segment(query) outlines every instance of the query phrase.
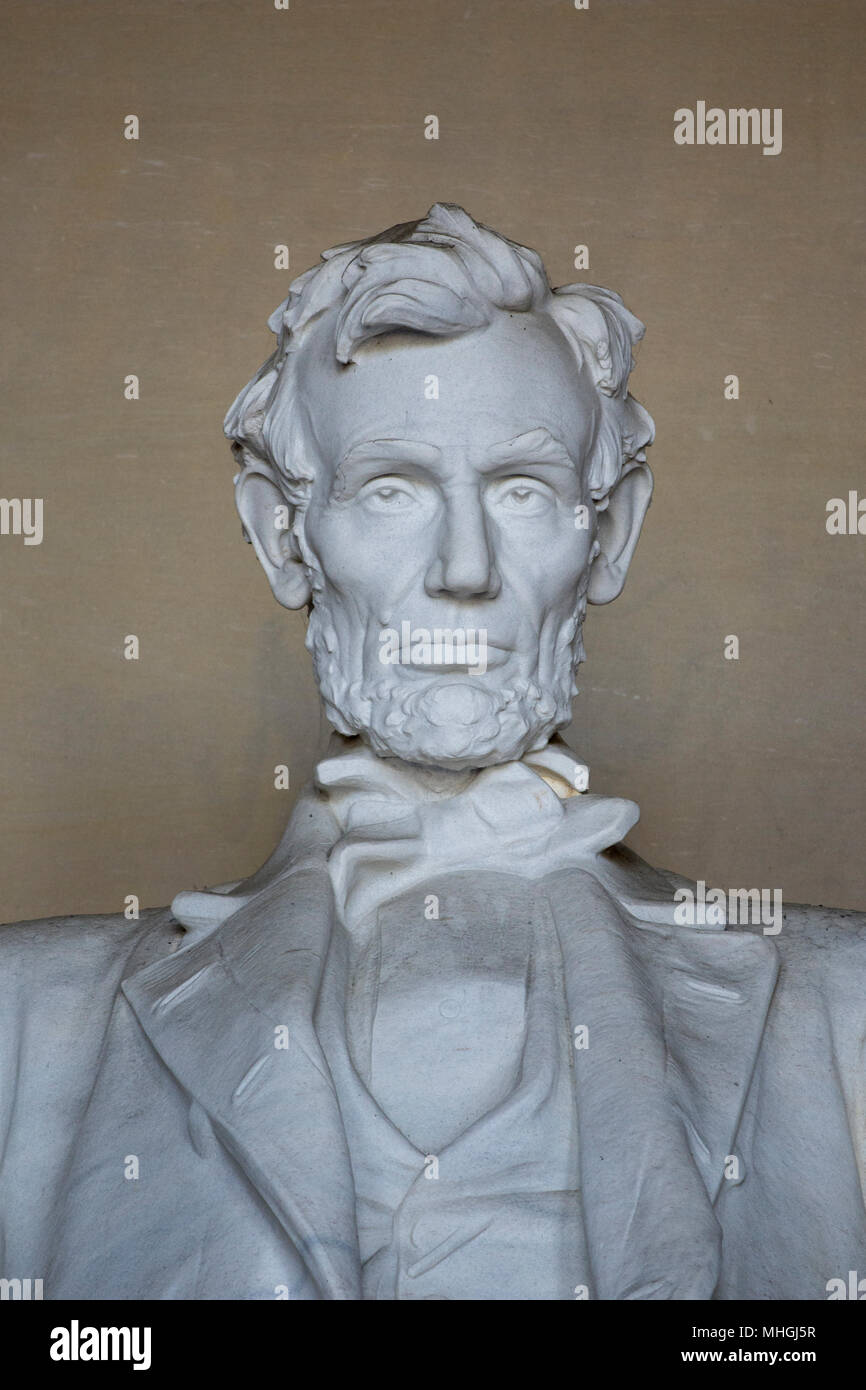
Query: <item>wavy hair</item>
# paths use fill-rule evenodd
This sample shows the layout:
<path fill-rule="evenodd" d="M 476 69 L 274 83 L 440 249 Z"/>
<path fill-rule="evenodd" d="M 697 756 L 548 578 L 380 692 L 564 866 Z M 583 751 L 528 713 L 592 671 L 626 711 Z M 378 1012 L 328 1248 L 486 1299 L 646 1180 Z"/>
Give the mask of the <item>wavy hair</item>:
<path fill-rule="evenodd" d="M 477 223 L 459 206 L 436 203 L 423 219 L 394 226 L 370 238 L 335 247 L 322 254 L 321 263 L 299 276 L 267 323 L 277 338 L 276 349 L 233 402 L 223 424 L 241 471 L 263 463 L 276 470 L 290 501 L 303 511 L 314 477 L 297 387 L 296 368 L 308 329 L 327 311 L 337 309 L 333 330 L 335 360 L 348 364 L 359 346 L 371 338 L 404 330 L 445 337 L 489 325 L 496 311 L 545 313 L 555 321 L 575 355 L 576 362 L 588 370 L 600 403 L 599 423 L 587 463 L 587 487 L 598 511 L 605 509 L 609 492 L 625 471 L 646 463 L 645 450 L 655 438 L 652 417 L 627 391 L 634 362 L 632 351 L 645 329 L 614 291 L 579 283 L 551 289 L 539 254 Z M 279 390 L 281 402 L 279 438 L 276 433 L 274 404 Z"/>

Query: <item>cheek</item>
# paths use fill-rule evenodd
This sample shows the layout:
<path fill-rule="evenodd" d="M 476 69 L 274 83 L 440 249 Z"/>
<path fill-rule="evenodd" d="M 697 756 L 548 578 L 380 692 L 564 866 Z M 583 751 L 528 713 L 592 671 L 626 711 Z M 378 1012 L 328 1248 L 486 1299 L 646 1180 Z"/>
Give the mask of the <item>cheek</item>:
<path fill-rule="evenodd" d="M 531 587 L 535 593 L 553 601 L 570 598 L 575 594 L 590 563 L 596 531 L 594 516 L 590 515 L 586 526 L 584 515 L 563 505 L 554 517 L 541 526 L 524 525 L 499 528 L 495 545 L 499 567 L 519 582 L 523 576 L 523 587 Z"/>
<path fill-rule="evenodd" d="M 305 522 L 305 537 L 329 588 L 356 603 L 361 608 L 388 595 L 402 569 L 410 562 L 412 551 L 406 544 L 405 534 L 390 537 L 379 527 L 374 535 L 370 526 L 365 527 L 358 513 L 350 510 L 328 509 L 317 510 L 311 507 Z"/>

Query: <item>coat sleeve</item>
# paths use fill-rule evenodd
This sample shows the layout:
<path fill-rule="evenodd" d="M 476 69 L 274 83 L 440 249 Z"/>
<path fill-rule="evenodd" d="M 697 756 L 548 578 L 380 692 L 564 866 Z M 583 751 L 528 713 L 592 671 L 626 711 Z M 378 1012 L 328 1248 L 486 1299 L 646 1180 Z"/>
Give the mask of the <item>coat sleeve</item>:
<path fill-rule="evenodd" d="M 128 958 L 144 940 L 165 935 L 171 914 L 165 909 L 150 909 L 133 923 L 119 916 L 57 918 L 0 926 L 0 1277 L 43 1279 L 49 1250 L 53 1216 L 76 1137 L 97 1072 L 102 1044 Z"/>

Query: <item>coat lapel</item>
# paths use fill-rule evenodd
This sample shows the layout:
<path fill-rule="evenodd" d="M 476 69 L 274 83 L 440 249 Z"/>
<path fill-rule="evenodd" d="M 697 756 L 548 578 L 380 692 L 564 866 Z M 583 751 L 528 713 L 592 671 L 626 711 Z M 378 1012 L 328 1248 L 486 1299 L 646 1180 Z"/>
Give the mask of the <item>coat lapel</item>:
<path fill-rule="evenodd" d="M 776 950 L 767 940 L 743 933 L 703 932 L 636 919 L 637 900 L 627 913 L 588 869 L 566 872 L 546 881 L 562 942 L 571 1022 L 588 1030 L 575 1054 L 584 1213 L 598 1297 L 609 1299 L 711 1299 L 719 1271 L 720 1229 L 712 1209 L 735 1138 L 778 969 Z"/>
<path fill-rule="evenodd" d="M 360 1269 L 351 1165 L 334 1087 L 313 1027 L 312 1016 L 333 920 L 332 894 L 326 868 L 309 864 L 271 883 L 247 901 L 220 927 L 178 952 L 130 976 L 122 988 L 145 1032 L 173 1074 L 206 1111 L 220 1137 L 290 1235 L 326 1299 L 360 1298 Z"/>

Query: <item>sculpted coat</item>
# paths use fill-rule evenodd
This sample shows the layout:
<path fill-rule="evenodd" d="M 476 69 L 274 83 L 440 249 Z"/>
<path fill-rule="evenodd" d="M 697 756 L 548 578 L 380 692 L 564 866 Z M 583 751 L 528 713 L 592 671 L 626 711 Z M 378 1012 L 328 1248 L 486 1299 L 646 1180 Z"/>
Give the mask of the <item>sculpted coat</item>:
<path fill-rule="evenodd" d="M 323 966 L 337 926 L 328 858 L 343 841 L 326 795 L 316 787 L 301 799 L 279 850 L 261 872 L 224 895 L 182 895 L 192 927 L 185 931 L 169 909 L 145 911 L 139 923 L 113 917 L 28 923 L 2 929 L 2 1087 L 4 1274 L 44 1278 L 46 1298 L 357 1299 L 364 1293 L 351 1155 L 337 1093 L 315 1026 Z M 866 915 L 788 906 L 780 934 L 675 926 L 672 892 L 683 880 L 652 869 L 610 838 L 636 818 L 632 803 L 588 796 L 564 800 L 522 763 L 521 794 L 547 828 L 541 853 L 503 871 L 494 853 L 478 873 L 426 870 L 425 891 L 438 892 L 444 911 L 509 899 L 552 919 L 561 945 L 568 1010 L 568 1061 L 579 1130 L 579 1203 L 589 1266 L 565 1251 L 539 1296 L 620 1299 L 822 1299 L 830 1280 L 866 1267 L 864 1027 Z M 455 1272 L 447 1162 L 430 1182 L 419 1156 L 409 1222 L 394 1237 L 394 1283 L 382 1297 L 505 1298 L 521 1273 L 498 1253 L 494 1277 L 470 1258 Z M 355 831 L 349 877 L 361 894 L 368 850 Z M 397 911 L 419 913 L 418 894 L 398 884 Z M 570 1045 L 575 1020 L 589 1032 L 586 1049 Z M 489 1166 L 481 1160 L 475 1177 L 483 1189 Z M 138 1178 L 127 1177 L 129 1157 L 138 1160 Z"/>

